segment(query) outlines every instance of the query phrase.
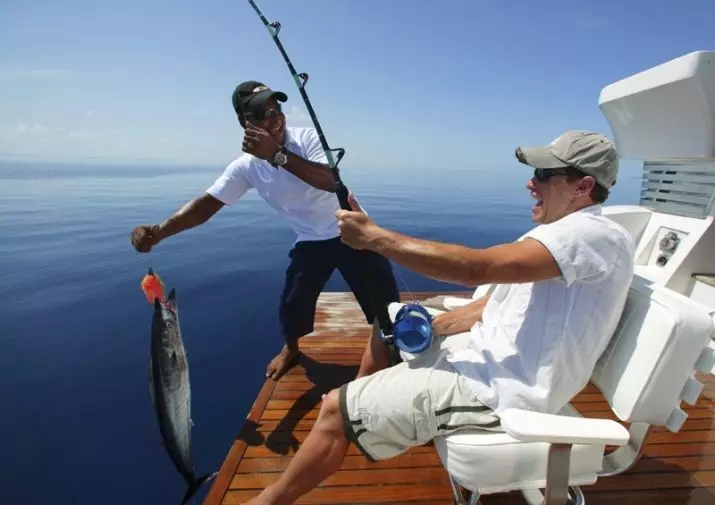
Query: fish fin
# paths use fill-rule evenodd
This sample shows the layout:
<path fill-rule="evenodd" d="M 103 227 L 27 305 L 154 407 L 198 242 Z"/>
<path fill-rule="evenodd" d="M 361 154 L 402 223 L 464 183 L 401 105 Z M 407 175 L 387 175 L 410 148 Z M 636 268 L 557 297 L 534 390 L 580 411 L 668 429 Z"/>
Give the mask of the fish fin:
<path fill-rule="evenodd" d="M 147 275 L 149 275 L 153 276 L 154 274 L 153 270 L 150 266 L 148 269 Z"/>
<path fill-rule="evenodd" d="M 202 485 L 216 477 L 219 472 L 213 472 L 215 473 L 207 474 L 201 477 L 192 485 L 189 488 L 186 492 L 182 501 L 182 505 L 186 505 L 201 487 Z"/>
<path fill-rule="evenodd" d="M 169 294 L 166 298 L 165 302 L 168 308 L 169 308 L 176 313 L 177 311 L 176 291 L 175 288 L 172 288 Z"/>

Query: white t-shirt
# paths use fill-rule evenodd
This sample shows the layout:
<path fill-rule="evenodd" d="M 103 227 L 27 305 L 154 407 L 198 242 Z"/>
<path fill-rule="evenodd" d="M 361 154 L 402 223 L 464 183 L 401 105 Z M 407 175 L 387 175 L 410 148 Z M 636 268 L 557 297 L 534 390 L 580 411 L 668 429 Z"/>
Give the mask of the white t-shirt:
<path fill-rule="evenodd" d="M 556 413 L 587 385 L 595 365 L 614 332 L 621 315 L 633 276 L 634 244 L 630 234 L 618 224 L 602 215 L 602 206 L 595 205 L 571 214 L 555 222 L 537 227 L 523 236 L 538 240 L 549 250 L 559 265 L 562 275 L 548 280 L 528 283 L 495 285 L 480 321 L 455 345 L 448 359 L 457 370 L 468 379 L 480 401 L 498 413 L 509 407 L 552 413 Z"/>
<path fill-rule="evenodd" d="M 296 241 L 330 239 L 339 236 L 339 232 L 335 214 L 340 207 L 336 194 L 315 188 L 284 168 L 272 166 L 269 162 L 245 153 L 228 165 L 223 173 L 206 192 L 227 205 L 233 205 L 249 190 L 254 188 L 263 199 L 280 214 L 284 216 L 297 236 Z M 327 160 L 316 131 L 312 128 L 302 128 L 286 127 L 285 147 L 293 153 L 309 161 L 327 164 Z"/>

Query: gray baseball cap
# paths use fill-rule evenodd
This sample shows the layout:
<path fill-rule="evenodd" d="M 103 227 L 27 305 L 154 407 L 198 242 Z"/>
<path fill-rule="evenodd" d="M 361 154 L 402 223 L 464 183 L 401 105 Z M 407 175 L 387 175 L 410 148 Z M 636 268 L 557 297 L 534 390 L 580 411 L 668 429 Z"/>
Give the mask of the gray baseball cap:
<path fill-rule="evenodd" d="M 517 147 L 515 155 L 519 161 L 535 168 L 546 169 L 572 167 L 585 174 L 592 176 L 602 186 L 609 190 L 616 182 L 619 166 L 617 152 L 613 143 L 603 134 L 585 131 L 567 131 L 546 146 L 534 147 Z"/>

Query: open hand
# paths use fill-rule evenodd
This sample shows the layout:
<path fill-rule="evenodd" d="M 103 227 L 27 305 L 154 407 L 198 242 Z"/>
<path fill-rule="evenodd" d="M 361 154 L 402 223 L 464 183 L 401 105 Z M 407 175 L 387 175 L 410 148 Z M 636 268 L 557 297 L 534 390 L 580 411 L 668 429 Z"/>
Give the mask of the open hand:
<path fill-rule="evenodd" d="M 247 153 L 264 160 L 270 160 L 280 148 L 279 142 L 266 130 L 251 124 L 247 123 L 244 135 L 243 146 L 242 150 Z"/>
<path fill-rule="evenodd" d="M 342 242 L 355 249 L 368 249 L 381 235 L 384 230 L 374 223 L 366 214 L 357 201 L 354 194 L 350 193 L 348 198 L 352 211 L 338 210 L 336 214 Z"/>

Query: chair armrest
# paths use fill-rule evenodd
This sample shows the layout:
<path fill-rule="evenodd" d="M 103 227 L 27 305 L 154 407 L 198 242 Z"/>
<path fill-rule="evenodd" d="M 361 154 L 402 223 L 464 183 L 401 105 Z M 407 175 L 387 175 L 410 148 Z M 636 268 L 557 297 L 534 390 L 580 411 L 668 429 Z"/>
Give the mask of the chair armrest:
<path fill-rule="evenodd" d="M 627 443 L 630 437 L 627 429 L 615 421 L 602 419 L 585 418 L 542 413 L 513 408 L 504 410 L 501 416 L 502 427 L 509 436 L 521 441 L 569 444 L 598 444 L 622 446 Z"/>
<path fill-rule="evenodd" d="M 446 296 L 443 301 L 443 304 L 446 309 L 450 311 L 454 309 L 468 304 L 472 302 L 472 299 L 457 297 Z"/>

